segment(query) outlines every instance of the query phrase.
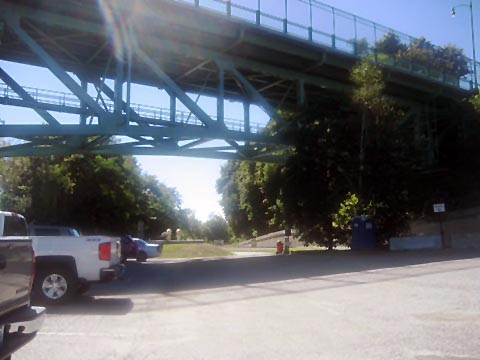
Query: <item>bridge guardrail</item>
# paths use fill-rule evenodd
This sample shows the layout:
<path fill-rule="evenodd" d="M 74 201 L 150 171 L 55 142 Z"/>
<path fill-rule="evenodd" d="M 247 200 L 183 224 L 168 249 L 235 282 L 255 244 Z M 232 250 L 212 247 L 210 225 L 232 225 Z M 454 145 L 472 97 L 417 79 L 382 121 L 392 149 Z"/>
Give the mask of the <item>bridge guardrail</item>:
<path fill-rule="evenodd" d="M 402 44 L 410 45 L 418 39 L 409 35 L 328 5 L 315 0 L 290 0 L 278 1 L 281 5 L 271 9 L 275 14 L 262 11 L 262 0 L 249 0 L 248 3 L 256 3 L 256 7 L 244 5 L 235 0 L 172 0 L 174 1 L 214 11 L 264 27 L 281 32 L 281 33 L 326 46 L 358 57 L 366 56 L 380 64 L 392 67 L 398 70 L 433 80 L 451 86 L 467 90 L 474 89 L 478 77 L 474 72 L 473 60 L 463 55 L 467 74 L 449 73 L 411 60 L 406 64 L 400 56 L 378 53 L 374 45 L 386 34 L 391 33 L 398 37 Z M 368 44 L 364 52 L 357 52 L 357 44 L 365 40 Z M 295 7 L 297 18 L 293 19 L 288 10 Z M 303 17 L 298 20 L 298 14 L 303 12 Z M 440 47 L 431 45 L 433 49 L 441 49 Z M 478 68 L 480 68 L 480 62 L 477 62 Z"/>
<path fill-rule="evenodd" d="M 77 109 L 81 109 L 81 102 L 75 95 L 71 93 L 48 90 L 29 87 L 22 87 L 35 101 L 39 103 L 73 108 Z M 161 107 L 131 103 L 131 108 L 140 116 L 147 119 L 167 121 L 170 121 L 170 109 Z M 203 126 L 203 123 L 194 115 L 188 111 L 176 110 L 176 119 L 177 123 L 190 125 Z M 21 96 L 16 93 L 13 89 L 0 80 L 0 98 L 8 105 L 8 99 L 23 100 Z M 225 117 L 224 122 L 228 129 L 236 131 L 245 131 L 243 120 Z M 256 122 L 250 122 L 250 132 L 257 133 L 264 129 L 266 125 Z M 111 113 L 114 111 L 114 101 L 103 99 L 102 104 L 105 110 Z M 218 118 L 215 116 L 210 116 L 215 120 Z M 98 99 L 92 98 L 98 102 Z"/>

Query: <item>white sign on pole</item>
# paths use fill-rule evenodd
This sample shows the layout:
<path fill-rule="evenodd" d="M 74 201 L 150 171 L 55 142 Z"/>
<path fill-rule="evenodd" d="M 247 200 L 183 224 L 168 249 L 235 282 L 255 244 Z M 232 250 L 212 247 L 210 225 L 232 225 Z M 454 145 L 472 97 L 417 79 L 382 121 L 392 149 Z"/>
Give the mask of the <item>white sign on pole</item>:
<path fill-rule="evenodd" d="M 446 211 L 445 208 L 445 204 L 443 203 L 439 203 L 441 204 L 434 204 L 433 207 L 434 213 L 442 213 Z"/>

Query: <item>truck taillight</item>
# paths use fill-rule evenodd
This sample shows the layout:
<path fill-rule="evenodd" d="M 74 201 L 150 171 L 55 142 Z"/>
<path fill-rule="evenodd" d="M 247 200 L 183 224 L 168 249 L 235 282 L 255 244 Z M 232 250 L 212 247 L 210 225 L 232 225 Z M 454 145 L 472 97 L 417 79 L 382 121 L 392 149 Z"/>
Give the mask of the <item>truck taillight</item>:
<path fill-rule="evenodd" d="M 111 257 L 111 243 L 109 242 L 105 243 L 101 243 L 99 246 L 99 259 L 101 260 L 110 261 Z"/>

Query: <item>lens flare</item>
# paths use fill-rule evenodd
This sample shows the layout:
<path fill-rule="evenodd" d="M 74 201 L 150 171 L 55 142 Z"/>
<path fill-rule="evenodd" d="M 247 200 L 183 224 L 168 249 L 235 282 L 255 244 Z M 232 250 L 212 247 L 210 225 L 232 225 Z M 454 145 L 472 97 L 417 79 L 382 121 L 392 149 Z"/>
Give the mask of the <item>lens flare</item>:
<path fill-rule="evenodd" d="M 134 50 L 137 46 L 136 39 L 132 30 L 132 20 L 134 16 L 136 6 L 132 7 L 132 3 L 138 3 L 135 1 L 103 0 L 97 0 L 100 11 L 104 19 L 106 35 L 110 40 L 113 46 L 115 56 L 117 60 L 124 61 L 128 55 L 134 53 Z"/>

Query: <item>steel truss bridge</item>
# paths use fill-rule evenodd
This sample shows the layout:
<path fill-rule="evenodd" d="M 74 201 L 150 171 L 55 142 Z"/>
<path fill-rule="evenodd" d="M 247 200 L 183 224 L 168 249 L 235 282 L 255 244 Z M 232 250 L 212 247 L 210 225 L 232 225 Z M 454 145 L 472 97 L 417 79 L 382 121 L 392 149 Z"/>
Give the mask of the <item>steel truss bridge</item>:
<path fill-rule="evenodd" d="M 300 114 L 312 104 L 328 104 L 339 95 L 351 93 L 350 69 L 364 55 L 383 66 L 387 79 L 387 92 L 404 103 L 408 114 L 416 123 L 416 132 L 427 132 L 434 142 L 436 104 L 461 99 L 470 94 L 476 82 L 473 63 L 469 59 L 470 73 L 457 77 L 408 61 L 377 53 L 373 45 L 383 35 L 392 31 L 406 44 L 415 40 L 409 36 L 313 0 L 279 0 L 280 7 L 264 12 L 261 1 L 193 0 L 66 0 L 60 1 L 0 0 L 0 60 L 45 67 L 69 89 L 69 93 L 62 93 L 25 87 L 0 67 L 0 105 L 30 108 L 40 116 L 44 124 L 32 122 L 28 124 L 0 123 L 0 137 L 9 139 L 0 149 L 0 156 L 68 155 L 76 153 L 158 155 L 173 155 L 225 159 L 241 159 L 261 161 L 283 161 L 291 144 L 284 135 L 289 125 L 278 110 L 290 110 Z M 132 84 L 140 84 L 166 91 L 170 98 L 170 107 L 132 104 Z M 276 124 L 275 131 L 264 131 L 264 126 L 251 119 L 251 105 L 260 106 Z M 238 121 L 225 116 L 225 100 L 243 102 L 243 118 Z M 189 93 L 217 98 L 216 114 L 211 115 Z M 77 114 L 77 123 L 64 122 L 56 113 Z M 292 6 L 304 17 L 293 19 Z M 188 111 L 177 110 L 177 102 L 181 102 Z M 318 18 L 328 16 L 330 21 L 316 22 Z M 369 45 L 359 50 L 361 39 Z"/>

